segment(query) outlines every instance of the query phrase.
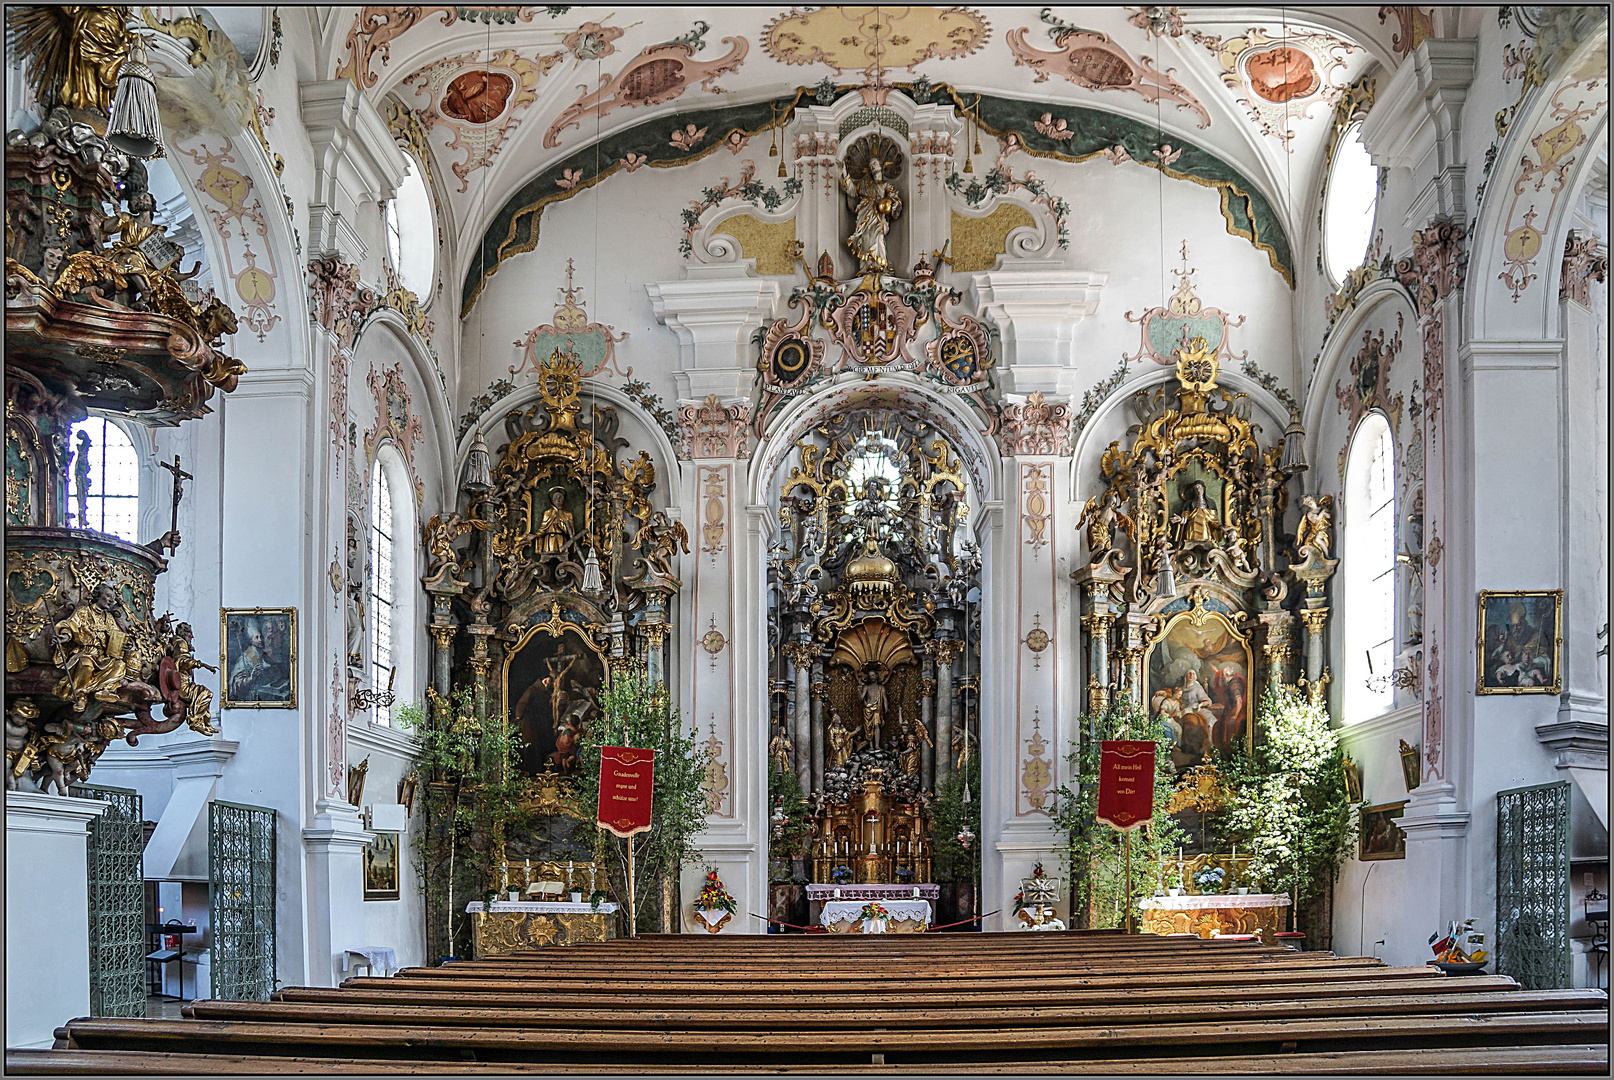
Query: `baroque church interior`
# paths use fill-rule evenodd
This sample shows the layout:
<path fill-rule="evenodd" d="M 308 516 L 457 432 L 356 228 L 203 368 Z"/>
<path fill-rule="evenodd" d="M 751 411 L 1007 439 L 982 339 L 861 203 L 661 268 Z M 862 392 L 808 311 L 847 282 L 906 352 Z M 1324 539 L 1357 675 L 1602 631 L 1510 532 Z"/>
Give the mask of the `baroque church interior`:
<path fill-rule="evenodd" d="M 1347 1071 L 1398 1071 L 1427 1051 L 1452 1070 L 1607 1072 L 1608 11 L 1576 6 L 10 6 L 6 8 L 5 652 L 7 1071 L 225 1071 L 276 1071 L 288 1058 L 651 1068 L 1026 1064 L 1080 1072 L 1149 1053 L 1198 1071 L 1305 1071 L 1317 1053 Z M 883 993 L 908 1020 L 857 1011 Z M 1052 1009 L 1028 1035 L 1025 1001 Z"/>

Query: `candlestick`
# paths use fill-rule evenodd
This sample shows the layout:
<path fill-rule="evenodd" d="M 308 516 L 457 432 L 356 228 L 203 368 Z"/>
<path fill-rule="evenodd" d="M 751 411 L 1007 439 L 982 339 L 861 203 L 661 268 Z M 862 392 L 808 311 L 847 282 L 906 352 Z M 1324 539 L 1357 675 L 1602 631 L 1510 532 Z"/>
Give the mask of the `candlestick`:
<path fill-rule="evenodd" d="M 508 891 L 508 862 L 501 862 L 501 891 Z"/>
<path fill-rule="evenodd" d="M 387 691 L 390 692 L 393 690 L 397 667 L 393 665 L 389 674 L 389 680 L 387 686 Z"/>

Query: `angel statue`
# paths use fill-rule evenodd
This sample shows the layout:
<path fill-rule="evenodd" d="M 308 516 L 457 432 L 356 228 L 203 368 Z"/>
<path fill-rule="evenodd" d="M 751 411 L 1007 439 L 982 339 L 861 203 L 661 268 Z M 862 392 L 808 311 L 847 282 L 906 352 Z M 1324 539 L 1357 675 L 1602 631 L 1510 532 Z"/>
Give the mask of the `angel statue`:
<path fill-rule="evenodd" d="M 1114 531 L 1117 524 L 1128 538 L 1135 537 L 1134 521 L 1120 509 L 1121 503 L 1118 493 L 1111 488 L 1101 496 L 1094 496 L 1089 499 L 1077 524 L 1078 529 L 1086 528 L 1086 538 L 1092 563 L 1101 562 L 1111 551 L 1116 550 Z"/>
<path fill-rule="evenodd" d="M 1301 561 L 1308 559 L 1308 549 L 1315 552 L 1320 559 L 1328 559 L 1331 546 L 1331 523 L 1332 497 L 1326 494 L 1319 499 L 1310 495 L 1301 497 L 1301 519 L 1296 529 L 1295 548 L 1297 558 Z"/>
<path fill-rule="evenodd" d="M 900 153 L 891 140 L 877 137 L 859 141 L 848 155 L 841 185 L 854 216 L 854 226 L 845 244 L 859 262 L 859 273 L 886 272 L 890 267 L 886 246 L 886 237 L 894 220 L 903 213 L 903 202 L 895 181 L 900 174 Z"/>
<path fill-rule="evenodd" d="M 645 552 L 645 559 L 652 573 L 675 582 L 679 580 L 672 569 L 671 562 L 680 547 L 685 554 L 689 553 L 688 533 L 681 522 L 669 520 L 663 511 L 658 510 L 653 513 L 649 522 L 638 529 L 632 542 L 634 548 Z"/>
<path fill-rule="evenodd" d="M 423 539 L 430 556 L 427 578 L 434 578 L 440 575 L 453 575 L 457 568 L 457 559 L 452 546 L 458 537 L 472 530 L 487 530 L 490 523 L 474 518 L 466 519 L 455 511 L 446 515 L 436 514 L 423 525 Z"/>

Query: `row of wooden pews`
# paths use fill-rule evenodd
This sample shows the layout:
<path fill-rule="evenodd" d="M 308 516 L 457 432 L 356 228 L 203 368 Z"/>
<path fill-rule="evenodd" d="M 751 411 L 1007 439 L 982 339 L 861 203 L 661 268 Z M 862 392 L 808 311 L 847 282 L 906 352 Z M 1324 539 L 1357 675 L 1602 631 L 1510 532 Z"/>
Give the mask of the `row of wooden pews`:
<path fill-rule="evenodd" d="M 1392 968 L 1375 959 L 1293 951 L 1255 943 L 1073 932 L 975 935 L 670 936 L 578 946 L 348 980 L 339 988 L 286 987 L 265 1003 L 197 1001 L 177 1020 L 75 1019 L 59 1030 L 54 1050 L 6 1051 L 7 1072 L 96 1074 L 512 1072 L 583 1073 L 1065 1072 L 1070 1073 L 1608 1073 L 1608 1000 L 1603 991 L 1522 991 L 1506 977 L 1449 978 L 1428 967 Z"/>

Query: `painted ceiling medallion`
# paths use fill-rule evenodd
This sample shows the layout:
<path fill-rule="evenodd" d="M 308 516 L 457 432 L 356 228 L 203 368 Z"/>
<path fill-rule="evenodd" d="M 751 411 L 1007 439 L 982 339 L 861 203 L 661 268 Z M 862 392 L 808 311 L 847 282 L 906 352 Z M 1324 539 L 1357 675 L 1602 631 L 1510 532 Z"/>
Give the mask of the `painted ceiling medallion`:
<path fill-rule="evenodd" d="M 712 61 L 697 61 L 692 58 L 705 47 L 704 35 L 710 27 L 705 22 L 697 22 L 691 32 L 668 42 L 647 46 L 615 76 L 601 75 L 599 88 L 593 92 L 585 92 L 559 115 L 543 136 L 543 146 L 553 148 L 559 145 L 561 133 L 571 127 L 579 127 L 582 119 L 588 116 L 603 117 L 618 107 L 651 106 L 671 101 L 681 96 L 695 83 L 714 93 L 722 92 L 715 82 L 720 75 L 737 71 L 749 50 L 749 42 L 744 37 L 726 37 L 721 40 L 729 49 L 728 53 Z"/>
<path fill-rule="evenodd" d="M 1155 68 L 1152 58 L 1145 56 L 1135 60 L 1106 34 L 1070 25 L 1054 17 L 1049 9 L 1043 9 L 1041 19 L 1050 26 L 1049 35 L 1060 52 L 1044 52 L 1030 46 L 1026 40 L 1030 28 L 1018 28 L 1007 32 L 1006 40 L 1016 59 L 1016 66 L 1027 66 L 1036 71 L 1035 82 L 1045 82 L 1050 73 L 1062 76 L 1079 86 L 1094 91 L 1120 90 L 1137 93 L 1148 102 L 1172 101 L 1181 109 L 1188 109 L 1198 115 L 1200 128 L 1208 127 L 1211 121 L 1205 106 L 1184 86 L 1172 77 L 1173 68 L 1162 72 Z"/>
<path fill-rule="evenodd" d="M 861 70 L 871 82 L 880 82 L 889 68 L 912 68 L 925 60 L 963 58 L 985 46 L 991 29 L 983 16 L 969 7 L 891 6 L 827 6 L 803 10 L 794 8 L 774 19 L 764 30 L 762 48 L 776 62 L 793 65 L 823 63 L 838 73 Z"/>
<path fill-rule="evenodd" d="M 420 122 L 433 129 L 446 127 L 451 135 L 446 151 L 465 150 L 464 161 L 450 163 L 450 169 L 460 181 L 460 193 L 467 191 L 470 172 L 490 165 L 528 106 L 536 100 L 537 81 L 566 55 L 560 52 L 530 58 L 518 56 L 514 49 L 504 49 L 484 62 L 480 50 L 441 60 L 404 79 L 404 84 L 428 100 L 418 112 Z"/>
<path fill-rule="evenodd" d="M 1292 151 L 1293 122 L 1309 117 L 1315 105 L 1331 105 L 1340 98 L 1346 87 L 1345 67 L 1348 55 L 1361 51 L 1357 46 L 1321 32 L 1300 31 L 1274 39 L 1261 29 L 1252 27 L 1244 35 L 1224 40 L 1219 36 L 1192 31 L 1193 40 L 1215 54 L 1222 68 L 1222 80 L 1234 93 L 1264 134 L 1279 140 Z"/>

